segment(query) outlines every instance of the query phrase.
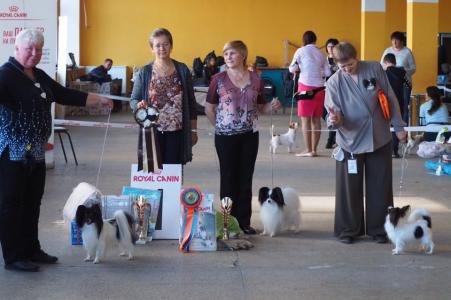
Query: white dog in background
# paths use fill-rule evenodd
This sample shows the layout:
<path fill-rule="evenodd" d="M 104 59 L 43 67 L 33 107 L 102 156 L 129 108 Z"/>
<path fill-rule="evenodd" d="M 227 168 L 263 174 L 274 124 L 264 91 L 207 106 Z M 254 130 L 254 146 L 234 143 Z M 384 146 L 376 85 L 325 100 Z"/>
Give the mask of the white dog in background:
<path fill-rule="evenodd" d="M 261 235 L 268 235 L 272 237 L 284 230 L 293 229 L 297 232 L 299 231 L 300 219 L 299 209 L 300 207 L 299 198 L 297 192 L 292 188 L 287 187 L 282 189 L 278 187 L 271 189 L 267 187 L 262 187 L 259 192 L 259 196 L 258 200 L 261 205 L 260 216 L 264 229 Z"/>
<path fill-rule="evenodd" d="M 271 153 L 275 154 L 278 147 L 282 145 L 284 145 L 288 147 L 288 152 L 292 154 L 293 147 L 295 146 L 296 132 L 296 131 L 298 127 L 298 122 L 294 122 L 290 124 L 287 132 L 283 134 L 275 134 L 274 129 L 274 125 L 272 125 L 271 130 L 271 134 L 270 149 L 269 147 L 270 153 Z"/>
<path fill-rule="evenodd" d="M 392 250 L 392 254 L 397 255 L 402 253 L 406 245 L 410 243 L 419 242 L 423 250 L 428 254 L 432 254 L 434 249 L 434 244 L 432 240 L 432 232 L 431 217 L 428 211 L 422 208 L 413 210 L 407 219 L 407 213 L 410 209 L 409 205 L 400 208 L 396 207 L 389 207 L 384 226 L 386 232 L 389 238 L 396 247 Z"/>

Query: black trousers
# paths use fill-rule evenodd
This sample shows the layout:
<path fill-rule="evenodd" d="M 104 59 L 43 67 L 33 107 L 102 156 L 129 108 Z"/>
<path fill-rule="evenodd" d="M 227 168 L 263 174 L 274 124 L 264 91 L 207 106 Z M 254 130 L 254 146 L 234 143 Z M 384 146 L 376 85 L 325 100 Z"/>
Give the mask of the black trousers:
<path fill-rule="evenodd" d="M 177 131 L 167 131 L 163 132 L 157 131 L 156 137 L 157 137 L 161 152 L 162 156 L 162 160 L 163 164 L 181 164 L 182 160 L 182 148 L 183 130 Z"/>
<path fill-rule="evenodd" d="M 41 200 L 44 192 L 46 173 L 46 169 L 45 162 L 33 163 L 29 163 L 10 161 L 8 157 L 8 150 L 5 150 L 0 160 L 0 238 L 5 265 L 20 260 L 27 259 L 34 253 L 40 250 L 40 244 L 38 238 L 38 226 Z"/>
<path fill-rule="evenodd" d="M 227 136 L 223 135 L 215 135 L 215 145 L 220 165 L 220 197 L 230 197 L 233 202 L 231 214 L 237 219 L 241 227 L 249 226 L 252 213 L 252 183 L 255 164 L 258 151 L 259 136 L 258 132 L 247 133 Z"/>
<path fill-rule="evenodd" d="M 391 142 L 373 152 L 364 154 L 354 155 L 357 161 L 358 174 L 348 174 L 348 161 L 350 154 L 345 151 L 345 160 L 336 162 L 336 197 L 334 234 L 339 237 L 355 237 L 367 234 L 371 236 L 381 235 L 385 234 L 384 224 L 388 206 L 393 206 L 392 167 L 392 160 L 391 156 L 392 146 Z"/>

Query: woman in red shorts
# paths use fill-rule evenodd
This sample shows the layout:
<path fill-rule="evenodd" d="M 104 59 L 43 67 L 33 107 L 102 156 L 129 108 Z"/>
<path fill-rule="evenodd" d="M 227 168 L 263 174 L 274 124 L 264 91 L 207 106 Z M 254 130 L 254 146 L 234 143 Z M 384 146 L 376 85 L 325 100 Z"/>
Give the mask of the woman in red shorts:
<path fill-rule="evenodd" d="M 318 48 L 315 44 L 317 39 L 315 33 L 311 31 L 306 31 L 303 35 L 303 47 L 299 48 L 295 53 L 292 61 L 289 67 L 291 73 L 300 72 L 298 84 L 298 92 L 313 90 L 314 94 L 313 99 L 303 99 L 298 102 L 298 115 L 301 120 L 303 136 L 306 149 L 302 152 L 296 154 L 296 156 L 307 157 L 312 157 L 317 156 L 317 148 L 320 137 L 321 124 L 321 120 L 324 104 L 325 91 L 323 90 L 324 84 L 324 78 L 330 75 L 330 70 L 325 56 Z"/>

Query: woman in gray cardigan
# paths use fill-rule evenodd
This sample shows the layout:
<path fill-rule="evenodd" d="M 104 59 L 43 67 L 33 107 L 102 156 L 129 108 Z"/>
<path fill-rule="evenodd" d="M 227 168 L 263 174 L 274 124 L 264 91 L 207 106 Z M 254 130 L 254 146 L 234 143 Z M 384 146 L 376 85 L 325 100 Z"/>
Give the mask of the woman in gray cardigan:
<path fill-rule="evenodd" d="M 163 164 L 185 164 L 192 160 L 192 146 L 197 143 L 197 118 L 195 104 L 196 104 L 190 71 L 186 65 L 170 58 L 170 54 L 173 47 L 173 41 L 171 33 L 166 29 L 160 28 L 153 31 L 149 40 L 151 49 L 155 57 L 155 61 L 143 67 L 139 73 L 137 80 L 134 83 L 130 105 L 133 111 L 141 107 L 146 107 L 151 104 L 159 109 L 159 114 L 157 136 L 161 151 Z"/>

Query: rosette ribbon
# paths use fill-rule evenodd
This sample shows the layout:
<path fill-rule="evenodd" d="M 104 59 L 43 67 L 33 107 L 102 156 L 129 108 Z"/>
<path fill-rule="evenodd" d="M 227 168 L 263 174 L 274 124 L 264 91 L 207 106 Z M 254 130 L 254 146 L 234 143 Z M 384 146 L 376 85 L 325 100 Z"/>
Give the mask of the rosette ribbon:
<path fill-rule="evenodd" d="M 189 252 L 190 243 L 194 235 L 194 232 L 197 224 L 199 212 L 198 209 L 201 203 L 202 199 L 202 193 L 198 188 L 194 187 L 186 187 L 181 193 L 180 200 L 183 207 L 182 218 L 181 230 L 181 234 L 179 242 L 179 250 L 182 252 Z"/>
<path fill-rule="evenodd" d="M 156 137 L 156 130 L 158 117 L 159 113 L 157 108 L 153 106 L 149 106 L 146 108 L 140 108 L 135 111 L 135 120 L 140 126 L 138 142 L 138 171 L 157 173 L 162 169 L 162 164 L 161 153 L 157 138 Z"/>

